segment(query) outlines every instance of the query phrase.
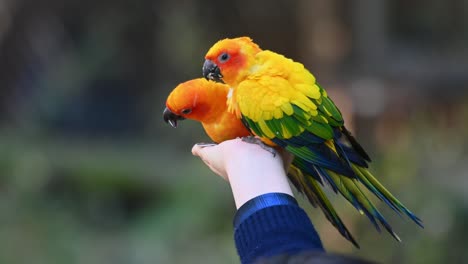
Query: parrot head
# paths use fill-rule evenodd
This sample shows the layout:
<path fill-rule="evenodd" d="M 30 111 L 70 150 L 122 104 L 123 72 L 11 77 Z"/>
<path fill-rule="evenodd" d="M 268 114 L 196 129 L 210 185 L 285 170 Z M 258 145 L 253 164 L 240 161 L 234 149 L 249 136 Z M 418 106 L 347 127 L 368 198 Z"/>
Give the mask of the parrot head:
<path fill-rule="evenodd" d="M 207 80 L 203 78 L 198 78 L 180 84 L 171 92 L 166 101 L 166 107 L 163 113 L 163 118 L 165 122 L 176 128 L 179 120 L 190 119 L 202 122 L 208 122 L 212 119 L 216 118 L 217 113 L 214 108 L 219 108 L 224 111 L 226 102 L 214 99 L 220 96 L 225 98 L 228 88 L 226 85 Z"/>
<path fill-rule="evenodd" d="M 219 82 L 224 82 L 232 86 L 236 86 L 237 80 L 247 74 L 247 70 L 252 63 L 255 55 L 262 50 L 248 37 L 240 37 L 238 38 L 220 40 L 210 48 L 205 57 L 205 61 L 203 67 L 203 75 L 206 79 L 210 79 Z"/>

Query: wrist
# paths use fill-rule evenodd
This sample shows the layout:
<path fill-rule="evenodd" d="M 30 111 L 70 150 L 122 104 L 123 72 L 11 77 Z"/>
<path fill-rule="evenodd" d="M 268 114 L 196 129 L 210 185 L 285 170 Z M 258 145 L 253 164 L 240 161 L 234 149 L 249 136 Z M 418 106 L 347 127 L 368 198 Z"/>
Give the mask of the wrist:
<path fill-rule="evenodd" d="M 252 158 L 252 155 L 244 156 L 238 159 L 227 160 L 226 169 L 237 209 L 253 198 L 268 193 L 284 193 L 293 196 L 291 188 L 288 182 L 286 174 L 283 167 L 283 161 L 279 155 L 273 156 L 272 154 L 265 151 L 257 146 L 253 146 L 258 148 L 258 152 L 254 152 L 256 158 Z"/>

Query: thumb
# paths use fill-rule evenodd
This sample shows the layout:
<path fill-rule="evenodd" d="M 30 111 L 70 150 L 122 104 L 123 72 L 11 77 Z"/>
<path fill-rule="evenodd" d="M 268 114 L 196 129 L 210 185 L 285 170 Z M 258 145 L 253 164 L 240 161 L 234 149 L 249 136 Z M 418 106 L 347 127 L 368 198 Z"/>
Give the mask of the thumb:
<path fill-rule="evenodd" d="M 192 154 L 201 158 L 204 163 L 214 172 L 218 175 L 222 177 L 223 179 L 228 180 L 227 174 L 223 163 L 222 154 L 219 145 L 214 144 L 210 145 L 202 144 L 195 144 L 192 149 Z"/>
<path fill-rule="evenodd" d="M 202 153 L 202 149 L 208 147 L 216 146 L 218 144 L 210 143 L 196 143 L 192 148 L 192 153 L 195 157 L 196 156 L 204 155 L 200 153 Z"/>

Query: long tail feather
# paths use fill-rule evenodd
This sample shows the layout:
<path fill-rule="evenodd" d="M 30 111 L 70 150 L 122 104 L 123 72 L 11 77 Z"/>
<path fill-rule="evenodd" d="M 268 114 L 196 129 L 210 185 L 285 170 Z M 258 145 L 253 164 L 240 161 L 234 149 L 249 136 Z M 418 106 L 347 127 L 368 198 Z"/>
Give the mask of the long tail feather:
<path fill-rule="evenodd" d="M 327 171 L 328 174 L 338 182 L 342 184 L 337 184 L 341 193 L 346 197 L 351 197 L 353 205 L 356 201 L 359 205 L 358 211 L 360 208 L 371 221 L 374 225 L 379 232 L 380 228 L 376 220 L 397 240 L 402 241 L 398 236 L 393 230 L 386 220 L 375 206 L 367 197 L 362 191 L 358 185 L 357 180 L 342 176 L 335 173 L 331 171 Z"/>
<path fill-rule="evenodd" d="M 355 187 L 349 184 L 349 183 L 345 177 L 335 173 L 335 172 L 328 170 L 321 170 L 321 174 L 331 178 L 335 183 L 339 191 L 342 195 L 346 199 L 362 214 L 366 215 L 375 227 L 376 229 L 380 231 L 380 228 L 368 206 L 362 202 L 362 197 L 356 196 L 357 192 L 355 191 Z"/>
<path fill-rule="evenodd" d="M 311 204 L 315 207 L 319 206 L 328 220 L 335 226 L 342 236 L 352 243 L 355 247 L 360 248 L 359 245 L 345 225 L 337 213 L 318 183 L 313 176 L 308 175 L 304 175 L 300 169 L 294 166 L 294 164 L 290 167 L 288 176 L 291 181 L 295 186 L 298 191 L 305 194 Z"/>
<path fill-rule="evenodd" d="M 335 129 L 334 138 L 334 143 L 336 153 L 346 160 L 354 172 L 356 177 L 364 186 L 392 209 L 399 214 L 404 213 L 417 224 L 421 227 L 423 227 L 422 221 L 413 213 L 409 210 L 384 187 L 370 172 L 367 168 L 367 161 L 370 162 L 370 158 L 362 147 L 345 127 L 341 127 L 341 129 Z"/>
<path fill-rule="evenodd" d="M 382 199 L 389 206 L 396 211 L 399 211 L 405 214 L 411 219 L 419 226 L 423 228 L 424 227 L 421 219 L 420 219 L 413 213 L 408 209 L 397 199 L 366 169 L 355 165 L 353 165 L 353 169 L 356 173 L 361 182 L 363 182 L 366 187 L 378 197 Z M 367 185 L 373 186 L 370 189 Z"/>
<path fill-rule="evenodd" d="M 353 164 L 351 165 L 357 176 L 360 182 L 364 184 L 367 188 L 369 190 L 375 195 L 382 201 L 383 201 L 396 212 L 401 215 L 401 212 L 399 208 L 395 205 L 395 203 L 390 200 L 369 181 L 362 171 L 362 167 Z"/>

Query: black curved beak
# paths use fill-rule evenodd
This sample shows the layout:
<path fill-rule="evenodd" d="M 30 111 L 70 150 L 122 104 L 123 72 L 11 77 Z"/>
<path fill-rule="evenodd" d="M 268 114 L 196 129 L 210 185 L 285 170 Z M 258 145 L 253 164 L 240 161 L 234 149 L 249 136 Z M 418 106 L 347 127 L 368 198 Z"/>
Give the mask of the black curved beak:
<path fill-rule="evenodd" d="M 181 116 L 177 115 L 172 112 L 166 107 L 163 112 L 163 118 L 165 122 L 169 124 L 174 128 L 178 127 L 177 126 L 177 121 L 180 120 L 184 120 L 185 118 Z"/>
<path fill-rule="evenodd" d="M 223 83 L 222 77 L 223 79 L 223 77 L 218 66 L 212 61 L 210 60 L 205 60 L 205 61 L 202 68 L 203 74 L 204 77 L 208 80 L 212 80 L 214 81 Z"/>

